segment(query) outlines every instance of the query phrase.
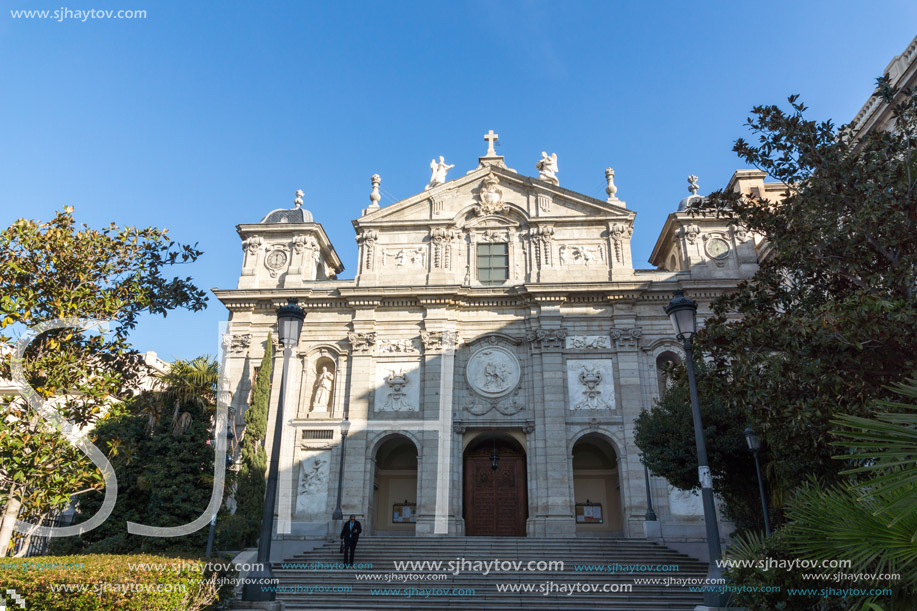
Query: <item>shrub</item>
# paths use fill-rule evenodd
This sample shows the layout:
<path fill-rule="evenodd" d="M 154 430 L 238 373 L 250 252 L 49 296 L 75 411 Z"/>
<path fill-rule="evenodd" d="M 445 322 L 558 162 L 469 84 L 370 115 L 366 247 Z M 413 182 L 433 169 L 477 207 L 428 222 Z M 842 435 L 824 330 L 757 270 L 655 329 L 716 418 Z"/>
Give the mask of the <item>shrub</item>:
<path fill-rule="evenodd" d="M 214 603 L 231 598 L 233 572 L 223 570 L 216 572 L 210 570 L 203 560 L 149 555 L 80 555 L 76 556 L 50 556 L 16 559 L 0 559 L 0 592 L 11 588 L 24 598 L 29 611 L 198 611 L 211 608 Z"/>

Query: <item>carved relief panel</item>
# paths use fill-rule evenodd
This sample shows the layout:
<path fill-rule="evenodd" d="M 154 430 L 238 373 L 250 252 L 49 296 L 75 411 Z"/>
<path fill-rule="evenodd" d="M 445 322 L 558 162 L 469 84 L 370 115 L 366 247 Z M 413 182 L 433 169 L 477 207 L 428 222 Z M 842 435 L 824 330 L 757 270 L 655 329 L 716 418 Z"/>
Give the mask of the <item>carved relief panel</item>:
<path fill-rule="evenodd" d="M 465 366 L 465 380 L 469 389 L 465 410 L 474 415 L 484 415 L 494 410 L 503 415 L 512 415 L 522 411 L 525 407 L 523 392 L 520 386 L 522 367 L 511 346 L 492 336 L 473 345 Z"/>
<path fill-rule="evenodd" d="M 613 366 L 611 359 L 568 359 L 567 364 L 568 405 L 571 410 L 608 410 L 615 409 Z"/>
<path fill-rule="evenodd" d="M 416 412 L 420 410 L 420 362 L 416 360 L 387 360 L 375 362 L 375 378 L 374 409 L 377 412 L 389 411 L 394 412 Z"/>

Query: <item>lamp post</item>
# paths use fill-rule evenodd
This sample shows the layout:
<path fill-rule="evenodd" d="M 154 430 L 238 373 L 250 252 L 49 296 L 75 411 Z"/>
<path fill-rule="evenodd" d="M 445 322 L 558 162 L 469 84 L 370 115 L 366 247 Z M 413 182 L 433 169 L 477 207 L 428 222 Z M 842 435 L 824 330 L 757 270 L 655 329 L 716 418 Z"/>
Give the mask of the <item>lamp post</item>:
<path fill-rule="evenodd" d="M 708 579 L 720 579 L 722 572 L 715 562 L 722 557 L 711 478 L 706 449 L 706 445 L 700 410 L 693 360 L 693 339 L 696 334 L 696 319 L 697 303 L 683 295 L 683 291 L 677 290 L 665 310 L 673 326 L 677 339 L 681 341 L 684 348 L 695 434 L 696 448 L 698 459 L 698 472 L 701 488 L 709 556 Z M 705 604 L 709 606 L 720 606 L 721 595 L 716 592 L 706 592 L 705 597 Z"/>
<path fill-rule="evenodd" d="M 747 427 L 744 432 L 748 446 L 753 455 L 758 479 L 759 489 L 765 526 L 766 535 L 770 536 L 771 532 L 767 507 L 766 498 L 759 460 L 760 446 L 761 448 L 760 440 L 755 432 L 751 427 Z"/>
<path fill-rule="evenodd" d="M 283 348 L 283 365 L 279 397 L 274 426 L 274 432 L 267 478 L 261 529 L 256 562 L 259 568 L 251 572 L 243 589 L 242 601 L 273 601 L 276 594 L 263 586 L 268 585 L 276 585 L 271 569 L 270 558 L 276 498 L 280 450 L 282 438 L 284 401 L 287 387 L 288 371 L 292 350 L 298 343 L 305 315 L 303 310 L 291 298 L 288 304 L 277 309 L 278 325 L 278 335 Z"/>
<path fill-rule="evenodd" d="M 645 521 L 657 521 L 657 517 L 654 510 L 653 505 L 650 484 L 648 469 L 644 463 L 645 478 L 647 501 L 647 510 L 645 516 Z"/>
<path fill-rule="evenodd" d="M 342 505 L 342 493 L 345 447 L 346 438 L 350 428 L 350 421 L 347 417 L 340 423 L 341 431 L 341 446 L 339 472 L 338 476 L 337 497 L 336 507 L 332 516 L 333 520 L 343 520 Z"/>

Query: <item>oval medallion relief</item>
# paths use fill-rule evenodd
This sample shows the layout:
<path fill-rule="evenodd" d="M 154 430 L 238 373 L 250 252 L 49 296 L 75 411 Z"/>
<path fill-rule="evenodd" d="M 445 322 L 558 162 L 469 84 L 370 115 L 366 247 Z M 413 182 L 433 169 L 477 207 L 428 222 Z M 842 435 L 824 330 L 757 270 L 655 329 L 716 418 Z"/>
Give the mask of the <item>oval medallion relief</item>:
<path fill-rule="evenodd" d="M 512 391 L 520 383 L 521 369 L 518 361 L 513 353 L 503 347 L 487 347 L 479 350 L 469 359 L 466 369 L 466 379 L 473 390 L 482 396 L 490 398 L 503 396 Z"/>

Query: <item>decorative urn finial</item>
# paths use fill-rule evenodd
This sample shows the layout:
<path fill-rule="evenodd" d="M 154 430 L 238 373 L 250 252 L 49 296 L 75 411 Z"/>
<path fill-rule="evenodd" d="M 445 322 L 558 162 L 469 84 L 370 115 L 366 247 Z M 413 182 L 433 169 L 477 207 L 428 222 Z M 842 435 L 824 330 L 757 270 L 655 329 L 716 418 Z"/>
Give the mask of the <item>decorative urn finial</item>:
<path fill-rule="evenodd" d="M 295 192 L 295 196 L 294 202 L 295 208 L 300 209 L 303 204 L 303 200 L 304 192 L 300 189 Z"/>
<path fill-rule="evenodd" d="M 606 202 L 612 202 L 617 201 L 616 193 L 618 188 L 614 184 L 614 178 L 615 172 L 611 167 L 605 168 L 605 176 L 607 181 L 606 192 L 608 196 Z"/>
<path fill-rule="evenodd" d="M 693 196 L 697 195 L 699 190 L 698 181 L 698 177 L 692 174 L 688 178 L 689 186 L 689 190 Z"/>
<path fill-rule="evenodd" d="M 372 190 L 370 197 L 371 203 L 371 207 L 379 207 L 379 203 L 381 199 L 381 196 L 379 190 L 381 182 L 381 178 L 379 174 L 373 174 L 371 178 Z"/>

